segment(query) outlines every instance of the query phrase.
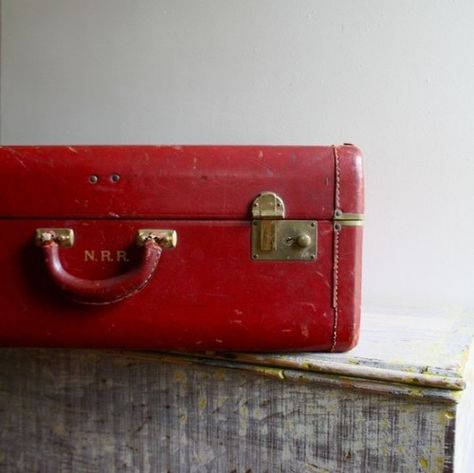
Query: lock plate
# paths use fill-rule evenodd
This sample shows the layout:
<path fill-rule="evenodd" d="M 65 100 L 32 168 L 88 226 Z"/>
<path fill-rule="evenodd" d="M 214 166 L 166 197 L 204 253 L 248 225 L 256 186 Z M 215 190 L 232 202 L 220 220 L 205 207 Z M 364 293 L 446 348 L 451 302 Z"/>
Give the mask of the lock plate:
<path fill-rule="evenodd" d="M 253 260 L 294 261 L 311 261 L 317 259 L 317 222 L 309 220 L 259 219 L 252 221 L 252 248 L 251 252 Z"/>

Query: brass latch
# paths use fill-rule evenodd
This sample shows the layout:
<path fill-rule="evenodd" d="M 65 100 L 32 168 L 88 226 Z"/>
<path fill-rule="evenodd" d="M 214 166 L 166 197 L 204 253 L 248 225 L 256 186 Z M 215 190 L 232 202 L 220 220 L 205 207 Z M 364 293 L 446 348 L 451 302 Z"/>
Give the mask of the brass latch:
<path fill-rule="evenodd" d="M 252 203 L 252 258 L 256 260 L 315 260 L 317 255 L 317 222 L 310 220 L 285 220 L 285 206 L 282 198 L 273 192 L 263 192 Z"/>

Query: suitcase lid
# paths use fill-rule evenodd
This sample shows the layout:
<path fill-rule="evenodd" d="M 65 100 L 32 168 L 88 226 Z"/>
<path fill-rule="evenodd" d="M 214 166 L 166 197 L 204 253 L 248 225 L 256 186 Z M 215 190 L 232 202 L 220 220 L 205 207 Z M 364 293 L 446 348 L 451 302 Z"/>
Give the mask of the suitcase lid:
<path fill-rule="evenodd" d="M 356 147 L 349 145 L 340 147 L 322 146 L 0 146 L 0 216 L 10 218 L 177 218 L 250 220 L 252 201 L 263 191 L 275 192 L 284 200 L 287 219 L 333 219 L 337 201 L 344 212 L 363 213 L 361 155 Z"/>

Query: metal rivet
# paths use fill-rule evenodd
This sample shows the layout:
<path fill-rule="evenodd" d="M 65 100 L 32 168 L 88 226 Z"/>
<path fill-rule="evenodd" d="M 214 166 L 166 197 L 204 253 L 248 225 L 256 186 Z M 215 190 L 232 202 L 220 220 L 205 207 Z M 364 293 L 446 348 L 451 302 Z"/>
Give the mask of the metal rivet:
<path fill-rule="evenodd" d="M 117 182 L 120 180 L 120 175 L 118 174 L 112 174 L 111 177 L 112 182 L 116 183 Z"/>
<path fill-rule="evenodd" d="M 92 184 L 96 184 L 98 181 L 98 176 L 94 175 L 90 175 L 92 176 L 89 176 L 89 182 Z"/>
<path fill-rule="evenodd" d="M 335 223 L 334 225 L 334 229 L 337 231 L 341 230 L 342 227 L 340 223 Z"/>
<path fill-rule="evenodd" d="M 315 254 L 312 254 L 310 255 L 311 259 L 315 259 L 316 255 L 315 257 Z"/>
<path fill-rule="evenodd" d="M 342 212 L 340 209 L 336 209 L 335 212 L 335 216 L 337 217 L 341 217 L 342 213 Z"/>
<path fill-rule="evenodd" d="M 253 225 L 256 226 L 258 225 L 258 222 L 257 221 L 253 221 Z"/>
<path fill-rule="evenodd" d="M 258 254 L 254 254 L 252 255 L 254 259 L 258 259 Z"/>
<path fill-rule="evenodd" d="M 311 222 L 311 227 L 315 227 L 315 223 L 313 222 Z"/>
<path fill-rule="evenodd" d="M 303 248 L 307 248 L 311 243 L 311 238 L 308 234 L 304 233 L 301 234 L 296 237 L 296 242 L 299 247 Z"/>

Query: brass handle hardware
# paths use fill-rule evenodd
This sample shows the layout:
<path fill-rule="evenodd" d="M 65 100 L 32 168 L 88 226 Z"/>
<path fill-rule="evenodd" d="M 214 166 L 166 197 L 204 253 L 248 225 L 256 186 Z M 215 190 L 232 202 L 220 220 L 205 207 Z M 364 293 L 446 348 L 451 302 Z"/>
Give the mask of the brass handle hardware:
<path fill-rule="evenodd" d="M 175 248 L 177 244 L 177 233 L 175 230 L 149 229 L 140 229 L 138 231 L 137 238 L 136 242 L 138 246 L 143 246 L 147 240 L 153 240 L 157 243 L 164 248 Z"/>
<path fill-rule="evenodd" d="M 74 233 L 72 229 L 58 228 L 37 228 L 36 233 L 36 244 L 40 246 L 43 254 L 46 267 L 50 277 L 63 292 L 76 302 L 83 304 L 106 305 L 118 302 L 134 295 L 146 286 L 154 274 L 161 256 L 163 248 L 174 248 L 177 243 L 177 235 L 175 230 L 147 229 L 138 230 L 136 242 L 141 248 L 140 263 L 128 272 L 107 279 L 97 280 L 90 280 L 78 277 L 70 273 L 63 267 L 60 256 L 60 246 L 74 246 Z"/>
<path fill-rule="evenodd" d="M 35 241 L 38 246 L 42 246 L 47 243 L 53 241 L 59 245 L 65 247 L 72 247 L 74 244 L 74 233 L 73 229 L 67 228 L 38 228 L 36 231 Z M 177 233 L 175 230 L 167 229 L 139 229 L 137 233 L 136 244 L 139 246 L 143 246 L 148 240 L 153 240 L 163 248 L 175 248 L 177 244 Z"/>
<path fill-rule="evenodd" d="M 37 246 L 41 246 L 46 243 L 50 241 L 54 241 L 59 245 L 65 247 L 70 247 L 74 245 L 74 233 L 73 229 L 67 228 L 38 228 L 36 231 L 35 243 L 36 241 Z"/>

